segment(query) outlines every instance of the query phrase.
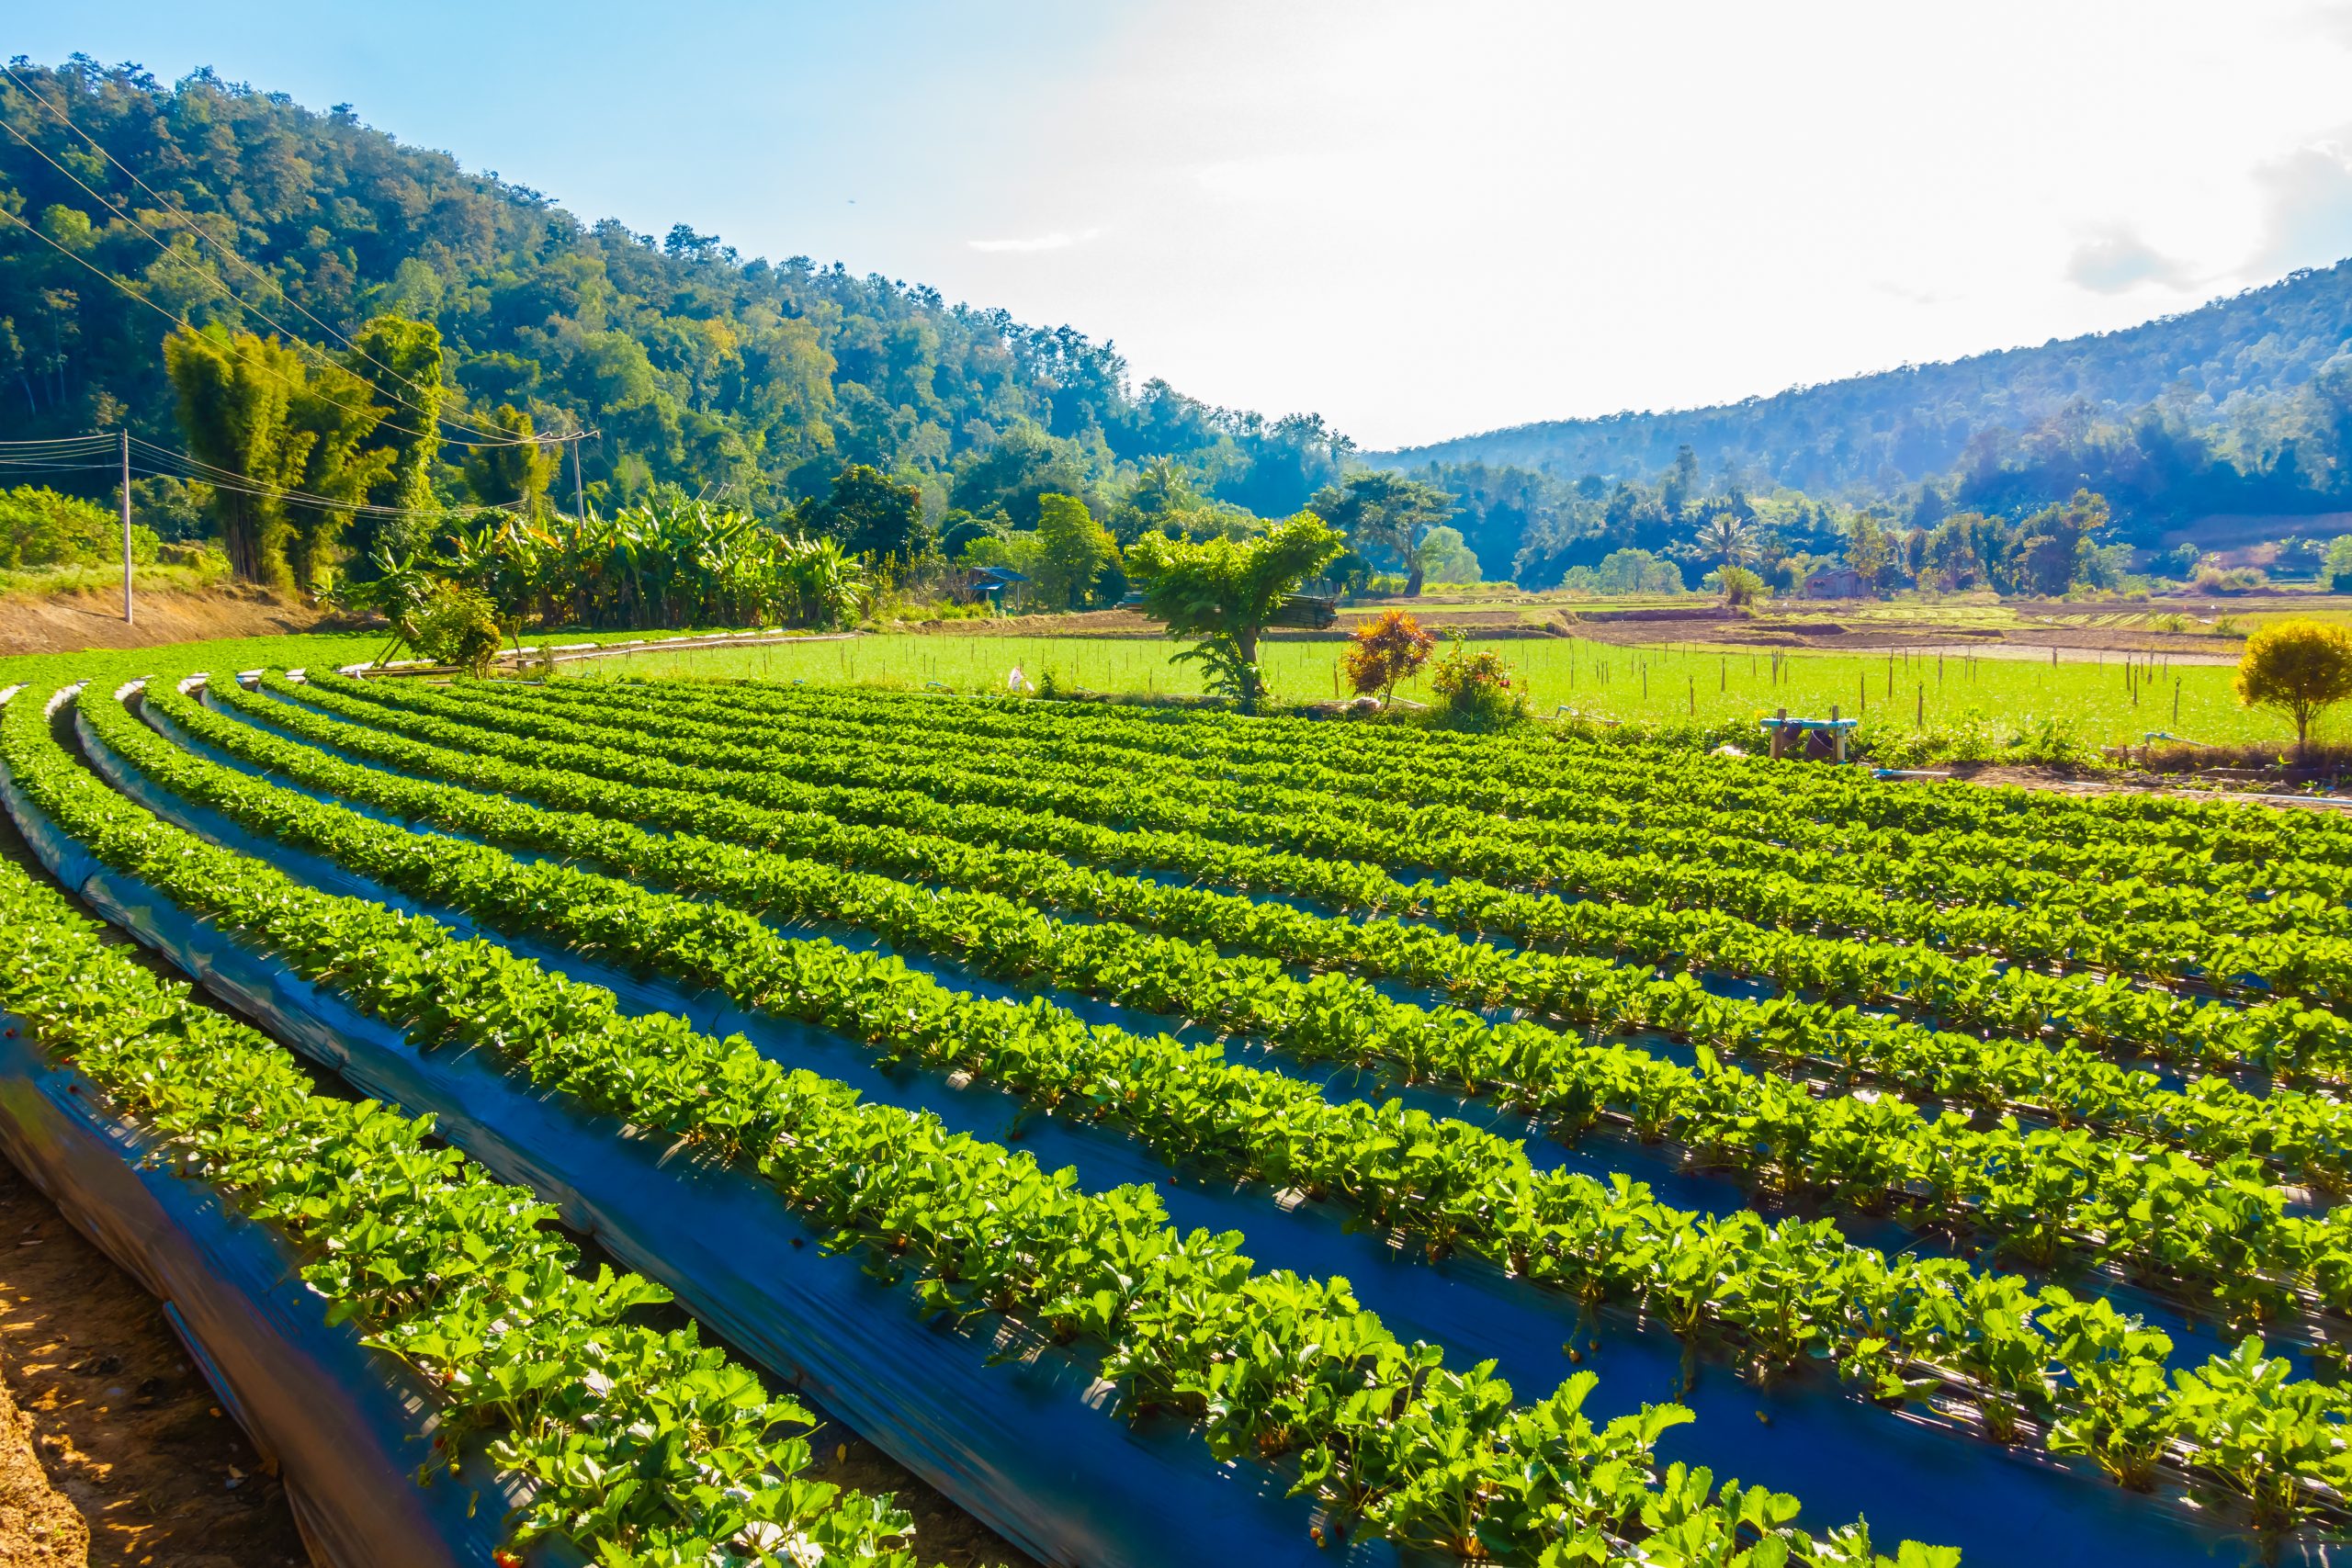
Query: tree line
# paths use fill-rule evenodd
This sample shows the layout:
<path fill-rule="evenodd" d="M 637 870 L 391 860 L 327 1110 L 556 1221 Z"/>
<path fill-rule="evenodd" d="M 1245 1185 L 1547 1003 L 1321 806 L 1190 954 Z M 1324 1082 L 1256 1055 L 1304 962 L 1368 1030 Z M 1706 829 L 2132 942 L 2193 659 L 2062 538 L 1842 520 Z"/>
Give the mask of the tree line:
<path fill-rule="evenodd" d="M 1352 444 L 1312 412 L 1275 418 L 1204 404 L 1156 379 L 1136 387 L 1114 345 L 943 299 L 934 288 L 801 258 L 752 258 L 682 223 L 660 238 L 577 218 L 543 195 L 369 130 L 346 105 L 322 114 L 201 71 L 175 84 L 78 57 L 52 70 L 17 60 L 16 73 L 153 188 L 144 192 L 14 85 L 0 84 L 0 118 L 27 140 L 0 155 L 0 202 L 39 232 L 0 231 L 0 394 L 19 405 L 11 425 L 37 437 L 121 427 L 166 446 L 180 438 L 178 388 L 162 352 L 175 316 L 263 357 L 244 338 L 277 343 L 291 438 L 255 458 L 379 505 L 458 504 L 535 489 L 527 450 L 468 459 L 460 447 L 398 451 L 389 471 L 344 463 L 334 449 L 342 371 L 371 382 L 386 414 L 367 451 L 395 447 L 393 425 L 429 432 L 436 415 L 481 430 L 602 433 L 580 451 L 584 501 L 604 513 L 650 500 L 659 485 L 768 517 L 825 494 L 843 469 L 864 466 L 917 488 L 934 526 L 956 504 L 983 513 L 999 499 L 1026 525 L 1041 492 L 1096 496 L 1125 487 L 1152 457 L 1169 457 L 1200 493 L 1258 516 L 1286 516 L 1341 471 Z M 299 560 L 318 556 L 326 522 L 258 513 L 243 528 Z M 400 344 L 362 338 L 376 321 L 404 322 Z M 359 523 L 348 541 L 362 560 L 379 541 Z M 213 366 L 218 380 L 269 375 Z M 357 344 L 390 374 L 344 353 Z"/>

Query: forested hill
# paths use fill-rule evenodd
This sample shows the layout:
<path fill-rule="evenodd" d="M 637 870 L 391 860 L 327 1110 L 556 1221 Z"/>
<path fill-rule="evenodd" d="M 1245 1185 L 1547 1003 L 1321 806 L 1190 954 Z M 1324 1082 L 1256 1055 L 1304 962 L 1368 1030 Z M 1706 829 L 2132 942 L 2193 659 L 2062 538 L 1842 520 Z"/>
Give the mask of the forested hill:
<path fill-rule="evenodd" d="M 1686 444 L 1708 475 L 1736 468 L 1750 486 L 1884 494 L 1950 473 L 1989 475 L 2058 459 L 2078 478 L 2101 479 L 2099 447 L 2132 444 L 2145 457 L 2165 437 L 2195 436 L 2190 471 L 2217 457 L 2240 477 L 2263 475 L 2289 463 L 2277 496 L 2179 494 L 2172 510 L 2194 510 L 2207 500 L 2300 509 L 2294 492 L 2312 492 L 2312 510 L 2345 485 L 2313 483 L 2322 466 L 2352 463 L 2345 427 L 2352 415 L 2352 261 L 2124 330 L 1838 380 L 1718 407 L 1539 423 L 1373 457 L 1383 467 L 1476 463 L 1533 467 L 1562 477 L 1643 478 L 1665 470 Z"/>
<path fill-rule="evenodd" d="M 125 423 L 154 442 L 181 445 L 161 344 L 175 318 L 329 343 L 309 318 L 345 334 L 388 311 L 436 326 L 460 397 L 449 412 L 478 421 L 502 402 L 530 412 L 538 430 L 600 428 L 584 453 L 592 496 L 616 502 L 662 479 L 762 507 L 820 492 L 847 463 L 867 463 L 917 480 L 944 502 L 959 463 L 1026 466 L 1074 492 L 1151 455 L 1176 455 L 1202 490 L 1265 515 L 1288 513 L 1336 474 L 1348 445 L 1312 415 L 1276 420 L 1205 407 L 1156 381 L 1134 390 L 1112 345 L 944 299 L 935 290 L 794 258 L 753 261 L 682 223 L 657 241 L 608 220 L 589 224 L 539 194 L 367 128 L 345 106 L 323 114 L 200 73 L 175 85 L 79 59 L 55 70 L 13 62 L 30 93 L 0 77 L 0 118 L 32 143 L 0 138 L 0 202 L 40 233 L 0 223 L 0 426 L 10 437 L 62 435 Z M 184 212 L 284 289 L 282 296 L 185 231 Z M 143 192 L 31 96 L 38 92 L 153 189 Z"/>

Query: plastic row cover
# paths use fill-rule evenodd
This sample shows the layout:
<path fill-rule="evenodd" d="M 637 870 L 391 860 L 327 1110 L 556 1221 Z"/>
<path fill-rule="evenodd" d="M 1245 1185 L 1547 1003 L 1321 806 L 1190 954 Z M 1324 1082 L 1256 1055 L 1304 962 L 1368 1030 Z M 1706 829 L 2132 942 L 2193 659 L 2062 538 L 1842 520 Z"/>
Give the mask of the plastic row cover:
<path fill-rule="evenodd" d="M 212 1185 L 150 1161 L 153 1139 L 103 1110 L 104 1097 L 79 1071 L 50 1062 L 19 1018 L 0 1013 L 0 1152 L 111 1258 L 159 1299 L 198 1367 L 266 1458 L 277 1462 L 298 1523 L 315 1557 L 342 1568 L 417 1568 L 492 1564 L 511 1501 L 479 1459 L 457 1476 L 420 1488 L 413 1472 L 430 1455 L 433 1423 L 430 1395 L 395 1359 L 362 1348 L 353 1327 L 327 1325 L 322 1299 L 300 1279 L 300 1257 L 277 1233 L 233 1210 Z M 56 834 L 28 832 L 43 862 L 77 887 L 91 870 L 85 855 L 65 852 Z M 1 770 L 9 806 L 29 830 L 46 827 L 28 818 Z M 536 1562 L 578 1562 L 568 1552 L 537 1554 Z"/>
<path fill-rule="evenodd" d="M 0 773 L 0 793 L 46 864 L 98 908 L 291 1044 L 329 1065 L 368 1094 L 437 1118 L 437 1130 L 500 1178 L 531 1187 L 625 1264 L 671 1286 L 695 1314 L 798 1386 L 999 1532 L 1046 1562 L 1142 1568 L 1202 1562 L 1396 1564 L 1400 1555 L 1383 1540 L 1352 1540 L 1344 1551 L 1318 1549 L 1309 1532 L 1318 1515 L 1309 1500 L 1286 1496 L 1289 1476 L 1262 1466 L 1214 1461 L 1193 1429 L 1164 1418 L 1130 1425 L 1114 1411 L 1115 1391 L 1095 1380 L 1091 1357 L 1047 1344 L 1002 1340 L 997 1324 L 953 1329 L 922 1319 L 909 1291 L 872 1280 L 852 1258 L 830 1256 L 766 1181 L 730 1168 L 693 1161 L 670 1145 L 542 1094 L 484 1055 L 415 1051 L 401 1034 L 173 904 L 150 886 L 102 865 L 53 825 Z"/>
<path fill-rule="evenodd" d="M 1883 1540 L 1917 1539 L 1965 1546 L 1971 1563 L 2045 1567 L 2129 1560 L 2150 1568 L 2183 1568 L 2245 1560 L 2245 1546 L 2213 1518 L 2122 1491 L 2080 1461 L 2053 1464 L 2030 1449 L 2004 1449 L 1879 1409 L 1824 1379 L 1781 1379 L 1764 1388 L 1713 1370 L 1686 1388 L 1682 1345 L 1668 1331 L 1611 1313 L 1581 1323 L 1561 1296 L 1461 1254 L 1432 1264 L 1416 1248 L 1390 1248 L 1385 1235 L 1351 1231 L 1338 1204 L 1276 1205 L 1265 1191 L 1163 1167 L 1136 1142 L 1101 1123 L 1025 1114 L 1018 1098 L 979 1082 L 958 1087 L 929 1068 L 877 1069 L 863 1047 L 656 975 L 631 974 L 548 942 L 490 932 L 492 939 L 582 981 L 614 989 L 629 1010 L 676 1012 L 711 1032 L 742 1032 L 769 1055 L 853 1084 L 869 1099 L 930 1111 L 956 1130 L 995 1142 L 1013 1135 L 1045 1166 L 1073 1166 L 1089 1190 L 1125 1181 L 1155 1182 L 1178 1225 L 1242 1229 L 1260 1265 L 1351 1280 L 1359 1299 L 1401 1337 L 1442 1342 L 1460 1364 L 1491 1358 L 1522 1395 L 1546 1391 L 1568 1370 L 1563 1339 L 1591 1335 L 1589 1360 L 1602 1375 L 1586 1407 L 1599 1418 L 1655 1400 L 1687 1403 L 1700 1419 L 1668 1434 L 1659 1453 L 1798 1495 L 1815 1527 L 1864 1515 Z M 168 791 L 92 743 L 100 770 L 153 810 L 313 885 L 413 908 L 410 900 L 327 860 L 254 833 Z M 1577 1163 L 1599 1175 L 1625 1169 L 1682 1206 L 1731 1212 L 1749 1201 L 1733 1183 L 1680 1170 L 1657 1150 L 1614 1144 L 1571 1150 L 1531 1136 L 1528 1150 L 1539 1164 Z M 187 735 L 150 709 L 146 720 L 185 750 L 381 820 L 400 821 L 387 812 L 300 786 Z M 1435 1114 L 1469 1117 L 1505 1137 L 1524 1135 L 1527 1124 L 1487 1103 L 1426 1093 L 1417 1101 Z M 899 952 L 900 960 L 955 988 L 1021 996 L 919 952 Z M 1895 1226 L 1847 1220 L 1848 1235 L 1894 1253 L 1918 1241 Z M 2189 1359 L 2224 1348 L 2211 1329 L 2193 1329 L 2159 1313 Z M 1280 1057 L 1242 1047 L 1235 1054 L 1270 1070 L 1296 1070 Z M 1091 1016 L 1136 1024 L 1101 1004 L 1056 995 Z M 464 914 L 435 907 L 423 911 L 461 929 L 475 929 Z M 2145 1310 L 2128 1290 L 2112 1291 L 2120 1306 Z M 1354 1080 L 1336 1075 L 1335 1094 L 1358 1092 Z"/>

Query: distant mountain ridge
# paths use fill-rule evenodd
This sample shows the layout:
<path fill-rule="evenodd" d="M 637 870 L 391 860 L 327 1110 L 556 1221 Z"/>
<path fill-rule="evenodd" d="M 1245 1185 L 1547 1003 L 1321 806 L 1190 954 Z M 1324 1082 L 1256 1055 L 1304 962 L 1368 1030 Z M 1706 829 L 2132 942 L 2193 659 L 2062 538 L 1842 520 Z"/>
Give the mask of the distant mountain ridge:
<path fill-rule="evenodd" d="M 1374 465 L 1402 468 L 1467 463 L 1530 467 L 1564 478 L 1634 479 L 1659 473 L 1687 444 L 1707 473 L 1720 472 L 1727 460 L 1758 481 L 1822 493 L 1895 491 L 1961 468 L 1990 432 L 2023 433 L 2053 423 L 2120 422 L 2149 410 L 2184 427 L 2214 430 L 2251 421 L 2258 429 L 2278 424 L 2274 406 L 2352 349 L 2352 262 L 2346 260 L 2129 328 L 1800 387 L 1725 405 L 1536 423 L 1363 457 Z M 2242 454 L 2241 468 L 2260 467 L 2276 453 Z M 2300 432 L 2276 431 L 2282 443 Z"/>

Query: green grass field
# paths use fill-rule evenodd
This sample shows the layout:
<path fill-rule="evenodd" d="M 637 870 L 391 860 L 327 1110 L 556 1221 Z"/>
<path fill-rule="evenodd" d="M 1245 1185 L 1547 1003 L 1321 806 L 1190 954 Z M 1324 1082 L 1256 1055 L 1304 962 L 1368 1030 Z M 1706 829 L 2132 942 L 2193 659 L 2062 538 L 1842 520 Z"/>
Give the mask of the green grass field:
<path fill-rule="evenodd" d="M 1621 648 L 1565 637 L 1488 642 L 1517 669 L 1534 712 L 1548 718 L 1558 709 L 1634 723 L 1691 720 L 1744 725 L 1782 705 L 1795 715 L 1826 717 L 1832 704 L 1874 728 L 1945 730 L 1981 725 L 2003 739 L 2052 719 L 2067 722 L 2086 744 L 2123 745 L 2155 730 L 2217 744 L 2288 741 L 2292 730 L 2281 716 L 2237 705 L 2226 667 L 2136 664 L 2134 680 L 2117 655 L 2102 663 L 1821 653 Z M 1194 667 L 1170 662 L 1175 646 L 1161 640 L 882 635 L 843 641 L 628 656 L 568 667 L 582 676 L 676 675 L 921 687 L 931 682 L 956 691 L 1001 691 L 1010 666 L 1092 691 L 1196 694 L 1202 688 Z M 253 638 L 151 649 L 0 658 L 0 686 L 40 676 L 125 679 L 158 669 L 343 663 L 372 656 L 384 646 L 381 635 L 333 634 Z M 1305 701 L 1334 695 L 1341 644 L 1280 641 L 1267 645 L 1266 662 L 1278 697 Z M 2352 736 L 2352 716 L 2341 713 L 2316 728 L 2321 739 Z M 560 634 L 553 641 L 611 640 L 632 634 Z M 1428 700 L 1426 677 L 1400 689 L 1408 698 Z"/>
<path fill-rule="evenodd" d="M 2088 744 L 2122 745 L 2155 730 L 2217 744 L 2291 739 L 2291 728 L 2281 716 L 2237 705 L 2228 667 L 2137 663 L 2129 676 L 2120 655 L 2100 663 L 1870 654 L 1782 653 L 1615 647 L 1567 637 L 1490 642 L 1520 672 L 1535 713 L 1549 716 L 1558 708 L 1627 721 L 1747 722 L 1785 705 L 1793 716 L 1826 716 L 1832 705 L 1876 728 L 1946 729 L 1977 722 L 2023 731 L 2052 719 L 2065 721 Z M 589 676 L 676 675 L 917 687 L 934 682 L 954 691 L 1001 690 L 1016 661 L 1035 682 L 1050 671 L 1059 682 L 1097 691 L 1198 693 L 1196 670 L 1170 662 L 1174 647 L 1161 640 L 891 636 L 830 643 L 618 658 L 579 668 Z M 1268 645 L 1264 661 L 1278 696 L 1291 701 L 1334 696 L 1341 644 L 1278 641 Z M 2319 730 L 2324 739 L 2346 733 L 2352 721 L 2340 716 Z M 1399 690 L 1404 696 L 1427 699 L 1425 677 Z"/>

